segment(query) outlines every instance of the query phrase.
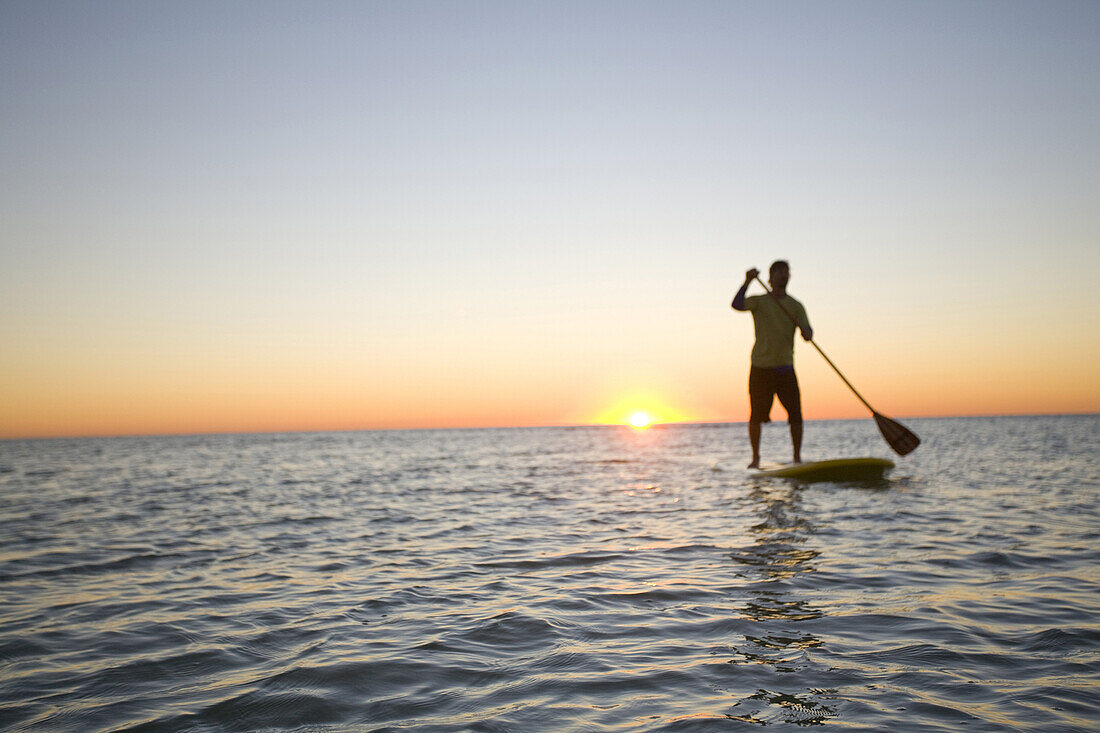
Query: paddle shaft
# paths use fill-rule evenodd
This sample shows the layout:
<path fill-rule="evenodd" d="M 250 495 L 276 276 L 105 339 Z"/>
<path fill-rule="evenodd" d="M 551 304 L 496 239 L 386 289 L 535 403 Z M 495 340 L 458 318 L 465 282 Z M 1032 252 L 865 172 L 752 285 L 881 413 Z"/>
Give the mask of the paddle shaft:
<path fill-rule="evenodd" d="M 868 403 L 831 360 L 812 338 L 808 340 L 854 394 L 867 408 L 872 414 L 877 414 L 873 407 Z M 777 298 L 775 302 L 796 327 L 800 329 L 797 319 L 786 309 Z M 760 284 L 770 296 L 771 292 L 765 284 L 760 280 L 759 276 L 755 276 L 756 281 Z"/>

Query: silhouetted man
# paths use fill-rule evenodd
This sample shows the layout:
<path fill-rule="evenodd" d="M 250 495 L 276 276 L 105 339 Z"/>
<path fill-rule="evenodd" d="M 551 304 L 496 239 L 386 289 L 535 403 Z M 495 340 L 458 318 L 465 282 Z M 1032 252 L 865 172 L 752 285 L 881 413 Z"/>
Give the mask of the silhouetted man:
<path fill-rule="evenodd" d="M 752 460 L 748 468 L 759 468 L 761 425 L 770 421 L 770 410 L 776 395 L 788 414 L 788 420 L 793 447 L 793 461 L 799 464 L 803 427 L 799 387 L 793 364 L 795 320 L 804 340 L 812 340 L 812 331 L 803 305 L 785 292 L 790 275 L 787 261 L 778 260 L 772 264 L 769 271 L 770 294 L 746 297 L 747 288 L 760 272 L 754 269 L 747 271 L 745 280 L 732 302 L 732 309 L 752 312 L 755 329 L 755 342 L 752 349 L 749 388 L 751 410 L 748 429 L 752 451 Z"/>

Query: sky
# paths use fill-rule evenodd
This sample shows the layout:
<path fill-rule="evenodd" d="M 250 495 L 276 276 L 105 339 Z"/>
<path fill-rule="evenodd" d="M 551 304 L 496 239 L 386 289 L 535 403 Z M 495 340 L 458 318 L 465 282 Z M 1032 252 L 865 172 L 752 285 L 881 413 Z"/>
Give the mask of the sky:
<path fill-rule="evenodd" d="M 1100 302 L 1094 292 L 1100 257 L 1100 2 L 202 2 L 4 2 L 0 4 L 0 437 L 616 423 L 643 409 L 658 421 L 744 421 L 752 321 L 728 306 L 748 269 L 782 258 L 791 262 L 790 292 L 806 306 L 820 346 L 876 409 L 892 417 L 1100 411 Z M 810 346 L 798 343 L 795 354 L 807 419 L 864 417 L 867 412 Z"/>

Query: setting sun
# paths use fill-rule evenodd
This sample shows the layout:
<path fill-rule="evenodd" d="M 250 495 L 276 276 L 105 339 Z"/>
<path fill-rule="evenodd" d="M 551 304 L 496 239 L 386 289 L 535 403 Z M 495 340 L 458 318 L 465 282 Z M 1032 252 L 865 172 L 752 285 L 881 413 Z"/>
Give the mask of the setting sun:
<path fill-rule="evenodd" d="M 583 424 L 624 425 L 640 430 L 659 425 L 689 421 L 693 419 L 693 415 L 670 405 L 669 401 L 655 389 L 623 389 L 599 411 L 580 419 Z"/>

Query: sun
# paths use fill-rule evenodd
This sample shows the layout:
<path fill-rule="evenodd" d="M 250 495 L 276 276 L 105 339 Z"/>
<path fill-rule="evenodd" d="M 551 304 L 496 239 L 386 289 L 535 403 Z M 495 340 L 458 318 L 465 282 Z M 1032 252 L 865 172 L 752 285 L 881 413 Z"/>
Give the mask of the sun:
<path fill-rule="evenodd" d="M 671 406 L 663 397 L 651 391 L 639 390 L 625 390 L 609 401 L 605 409 L 582 421 L 589 424 L 608 425 L 615 425 L 633 428 L 638 431 L 643 431 L 649 428 L 691 420 L 691 415 Z"/>

